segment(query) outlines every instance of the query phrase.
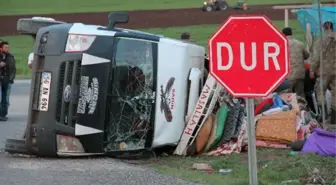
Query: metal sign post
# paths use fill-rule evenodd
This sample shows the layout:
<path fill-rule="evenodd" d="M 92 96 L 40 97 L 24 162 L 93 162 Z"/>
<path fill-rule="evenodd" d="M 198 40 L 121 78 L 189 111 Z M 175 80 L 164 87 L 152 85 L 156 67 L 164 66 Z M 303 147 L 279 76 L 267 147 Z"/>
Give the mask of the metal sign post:
<path fill-rule="evenodd" d="M 251 98 L 246 98 L 247 119 L 247 124 L 248 144 L 248 153 L 249 173 L 249 177 L 250 185 L 257 185 L 258 183 L 257 170 L 257 166 L 256 147 L 256 143 L 255 126 L 254 107 L 254 100 Z"/>
<path fill-rule="evenodd" d="M 320 43 L 319 41 L 320 47 L 319 45 L 320 53 L 320 72 L 320 76 L 317 78 L 320 78 L 320 82 L 319 86 L 320 90 L 319 93 L 322 93 L 318 96 L 321 96 L 322 102 L 321 101 L 322 109 L 322 124 L 325 129 L 326 127 L 326 117 L 325 102 L 325 98 L 324 94 L 327 92 L 323 92 L 323 57 L 323 26 L 321 12 L 321 7 L 320 2 L 319 0 L 317 1 L 318 9 L 319 25 L 321 26 L 319 27 L 320 33 Z M 316 52 L 315 50 L 314 52 Z"/>
<path fill-rule="evenodd" d="M 275 88 L 279 86 L 289 73 L 289 49 L 288 40 L 272 23 L 268 18 L 262 15 L 255 15 L 243 16 L 240 15 L 236 16 L 230 16 L 219 28 L 209 40 L 209 44 L 210 74 L 234 97 L 246 98 L 246 102 L 248 125 L 247 123 L 248 143 L 249 173 L 250 185 L 258 185 L 257 170 L 256 147 L 256 134 L 254 114 L 254 98 L 266 97 L 271 94 Z M 264 37 L 255 37 L 256 34 L 262 34 Z M 239 73 L 239 78 L 234 77 Z"/>

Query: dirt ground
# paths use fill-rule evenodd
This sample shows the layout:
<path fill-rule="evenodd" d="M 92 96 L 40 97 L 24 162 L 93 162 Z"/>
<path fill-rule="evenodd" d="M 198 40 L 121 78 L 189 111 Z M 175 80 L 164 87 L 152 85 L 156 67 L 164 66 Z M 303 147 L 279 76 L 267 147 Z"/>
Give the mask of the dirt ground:
<path fill-rule="evenodd" d="M 177 27 L 194 25 L 213 24 L 218 24 L 224 21 L 229 16 L 235 14 L 263 14 L 267 16 L 272 20 L 284 20 L 284 10 L 278 10 L 272 9 L 272 5 L 256 5 L 248 7 L 251 9 L 245 11 L 241 10 L 228 9 L 226 12 L 202 12 L 200 8 L 180 9 L 154 10 L 132 11 L 128 11 L 130 18 L 130 22 L 122 27 L 135 29 L 156 28 Z M 7 25 L 0 28 L 0 36 L 5 35 L 16 35 L 16 23 L 19 18 L 38 16 L 50 17 L 67 22 L 81 22 L 86 24 L 107 25 L 107 19 L 109 12 L 104 12 L 100 13 L 75 13 L 61 14 L 39 15 L 11 16 L 0 16 L 0 21 L 1 25 Z M 295 19 L 295 14 L 289 14 L 289 19 Z M 329 3 L 335 3 L 333 0 Z"/>
<path fill-rule="evenodd" d="M 224 12 L 202 12 L 201 9 L 196 8 L 190 9 L 181 9 L 159 10 L 135 11 L 129 11 L 130 19 L 129 23 L 122 27 L 135 29 L 144 28 L 157 28 L 174 27 L 194 25 L 211 24 L 218 24 L 225 20 L 229 16 L 233 14 L 264 14 L 272 20 L 284 20 L 284 10 L 273 10 L 271 5 L 267 5 L 259 6 L 250 6 L 250 9 L 245 11 L 239 10 L 230 9 Z M 37 16 L 52 17 L 58 20 L 69 22 L 80 22 L 88 24 L 107 25 L 107 17 L 109 12 L 104 12 L 102 13 L 80 13 L 62 14 L 40 15 L 12 16 L 0 16 L 0 21 L 1 25 L 6 25 L 5 27 L 1 27 L 0 31 L 0 35 L 16 35 L 16 23 L 19 18 Z M 290 18 L 295 18 L 294 15 L 290 15 Z"/>

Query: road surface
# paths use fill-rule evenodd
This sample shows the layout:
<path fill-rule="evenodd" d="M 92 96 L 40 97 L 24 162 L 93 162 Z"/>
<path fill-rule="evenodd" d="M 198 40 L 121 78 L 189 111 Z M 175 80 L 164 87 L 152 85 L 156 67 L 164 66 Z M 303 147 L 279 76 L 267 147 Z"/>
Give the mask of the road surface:
<path fill-rule="evenodd" d="M 28 82 L 22 81 L 15 83 L 12 87 L 11 103 L 7 122 L 0 122 L 0 185 L 171 185 L 195 185 L 195 184 L 178 179 L 157 174 L 151 169 L 136 165 L 127 164 L 117 160 L 109 158 L 81 159 L 48 159 L 29 157 L 7 156 L 3 151 L 6 137 L 17 138 L 21 137 L 24 130 L 25 124 L 27 117 L 27 111 L 29 95 L 28 94 L 30 86 Z"/>

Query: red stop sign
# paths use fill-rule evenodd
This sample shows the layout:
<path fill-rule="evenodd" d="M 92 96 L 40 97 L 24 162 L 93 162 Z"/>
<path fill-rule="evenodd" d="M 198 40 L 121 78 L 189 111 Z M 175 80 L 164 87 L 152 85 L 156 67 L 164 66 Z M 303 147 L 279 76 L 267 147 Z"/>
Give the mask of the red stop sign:
<path fill-rule="evenodd" d="M 210 67 L 210 74 L 235 97 L 264 97 L 269 95 L 289 74 L 289 48 L 287 39 L 271 22 L 266 16 L 231 16 L 224 22 L 209 40 L 208 45 L 209 49 Z"/>

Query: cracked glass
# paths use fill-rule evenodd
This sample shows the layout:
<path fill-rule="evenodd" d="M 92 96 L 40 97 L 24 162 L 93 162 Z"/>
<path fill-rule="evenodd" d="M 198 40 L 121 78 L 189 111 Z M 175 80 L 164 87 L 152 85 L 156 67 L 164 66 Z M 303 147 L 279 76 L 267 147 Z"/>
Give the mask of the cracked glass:
<path fill-rule="evenodd" d="M 151 121 L 151 117 L 154 110 L 155 92 L 153 88 L 153 43 L 142 40 L 123 38 L 118 38 L 116 41 L 115 66 L 113 69 L 112 90 L 110 101 L 110 117 L 108 126 L 106 127 L 107 141 L 106 151 L 132 150 L 143 149 L 147 139 L 148 133 L 152 128 Z"/>

